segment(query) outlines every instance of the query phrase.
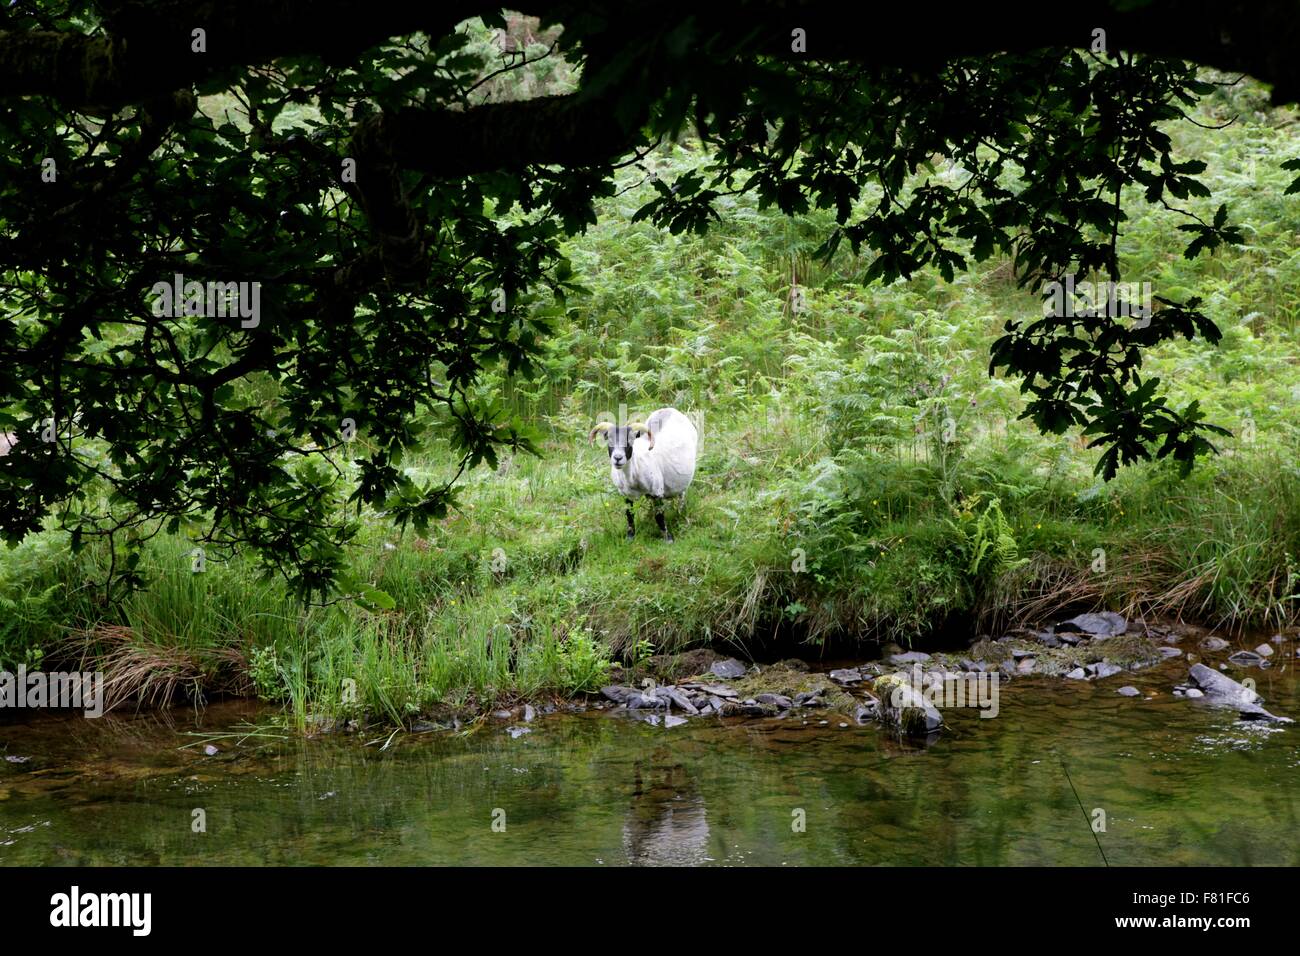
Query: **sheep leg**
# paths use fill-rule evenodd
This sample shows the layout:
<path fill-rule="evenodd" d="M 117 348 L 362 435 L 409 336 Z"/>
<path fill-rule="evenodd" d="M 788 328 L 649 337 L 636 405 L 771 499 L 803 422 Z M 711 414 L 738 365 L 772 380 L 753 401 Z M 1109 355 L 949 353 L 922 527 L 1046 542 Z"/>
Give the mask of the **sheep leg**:
<path fill-rule="evenodd" d="M 629 498 L 625 498 L 626 506 L 627 529 L 626 536 L 627 540 L 632 540 L 635 534 L 634 519 L 633 500 Z"/>
<path fill-rule="evenodd" d="M 655 499 L 655 516 L 656 524 L 666 540 L 671 543 L 675 540 L 668 528 L 664 508 L 664 503 L 662 499 Z"/>

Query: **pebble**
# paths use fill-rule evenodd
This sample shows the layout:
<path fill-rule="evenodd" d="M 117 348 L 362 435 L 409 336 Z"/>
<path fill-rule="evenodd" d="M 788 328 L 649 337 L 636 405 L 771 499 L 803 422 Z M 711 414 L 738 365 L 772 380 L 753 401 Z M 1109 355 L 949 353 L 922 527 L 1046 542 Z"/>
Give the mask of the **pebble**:
<path fill-rule="evenodd" d="M 1136 688 L 1132 686 L 1125 686 L 1118 689 L 1117 693 L 1126 697 L 1133 697 L 1140 696 L 1140 691 Z"/>

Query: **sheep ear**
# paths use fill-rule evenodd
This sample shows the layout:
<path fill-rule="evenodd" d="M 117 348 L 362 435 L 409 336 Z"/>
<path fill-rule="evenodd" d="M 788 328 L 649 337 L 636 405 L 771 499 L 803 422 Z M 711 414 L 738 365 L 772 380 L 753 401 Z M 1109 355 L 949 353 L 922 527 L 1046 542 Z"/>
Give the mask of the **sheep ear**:
<path fill-rule="evenodd" d="M 605 422 L 597 424 L 591 431 L 589 434 L 589 444 L 595 442 L 596 437 L 598 434 L 603 435 L 612 427 L 611 423 Z"/>

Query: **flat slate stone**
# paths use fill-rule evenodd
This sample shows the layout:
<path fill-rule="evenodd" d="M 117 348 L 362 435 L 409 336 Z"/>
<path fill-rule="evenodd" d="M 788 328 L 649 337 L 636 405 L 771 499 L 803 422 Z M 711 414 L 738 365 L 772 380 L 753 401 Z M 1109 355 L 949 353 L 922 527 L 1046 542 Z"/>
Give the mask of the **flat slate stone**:
<path fill-rule="evenodd" d="M 1082 614 L 1062 623 L 1065 625 L 1096 637 L 1109 637 L 1122 634 L 1127 630 L 1128 622 L 1123 616 L 1115 612 L 1103 611 L 1104 612 Z"/>
<path fill-rule="evenodd" d="M 923 663 L 930 660 L 932 656 L 924 652 L 914 651 L 910 651 L 902 653 L 895 654 L 890 657 L 890 663 L 895 664 Z"/>
<path fill-rule="evenodd" d="M 1275 716 L 1263 708 L 1259 702 L 1262 698 L 1255 692 L 1223 674 L 1202 664 L 1197 663 L 1190 668 L 1189 676 L 1205 694 L 1207 703 L 1234 709 L 1243 717 L 1250 719 L 1264 719 L 1285 723 L 1292 723 L 1290 718 Z"/>
<path fill-rule="evenodd" d="M 741 662 L 733 658 L 715 662 L 710 666 L 710 671 L 714 676 L 726 679 L 735 679 L 744 676 L 747 670 L 746 666 Z"/>
<path fill-rule="evenodd" d="M 1212 636 L 1204 639 L 1200 642 L 1200 647 L 1204 650 L 1212 652 L 1222 650 L 1229 646 L 1229 642 L 1221 638 Z"/>
<path fill-rule="evenodd" d="M 1252 651 L 1247 651 L 1243 650 L 1230 655 L 1228 659 L 1231 663 L 1241 667 L 1250 667 L 1259 665 L 1263 660 L 1262 656 Z"/>

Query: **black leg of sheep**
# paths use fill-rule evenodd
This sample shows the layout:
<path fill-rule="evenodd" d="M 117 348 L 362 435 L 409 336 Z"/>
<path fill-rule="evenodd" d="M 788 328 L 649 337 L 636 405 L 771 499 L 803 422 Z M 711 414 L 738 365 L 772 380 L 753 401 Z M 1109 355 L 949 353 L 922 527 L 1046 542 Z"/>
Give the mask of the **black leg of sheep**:
<path fill-rule="evenodd" d="M 632 499 L 625 499 L 626 505 L 627 530 L 626 537 L 628 540 L 632 540 L 635 534 L 634 521 L 634 503 Z"/>
<path fill-rule="evenodd" d="M 664 510 L 665 503 L 662 499 L 654 499 L 655 518 L 657 526 L 663 535 L 666 541 L 671 543 L 674 539 L 667 526 L 666 516 Z"/>

